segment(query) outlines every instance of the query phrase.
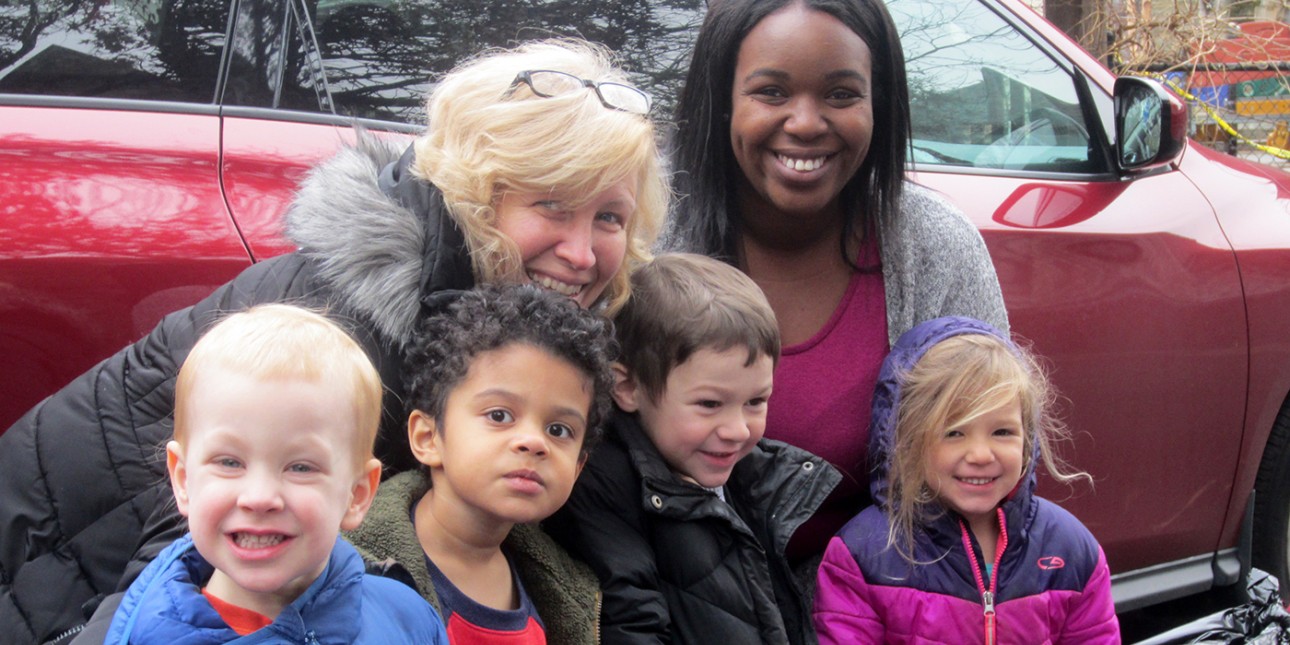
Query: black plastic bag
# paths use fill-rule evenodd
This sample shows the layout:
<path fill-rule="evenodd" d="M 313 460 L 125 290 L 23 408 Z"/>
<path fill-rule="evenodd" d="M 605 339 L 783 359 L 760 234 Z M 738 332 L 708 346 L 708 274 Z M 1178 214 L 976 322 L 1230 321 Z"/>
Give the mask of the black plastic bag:
<path fill-rule="evenodd" d="M 1251 569 L 1247 582 L 1247 601 L 1243 604 L 1204 617 L 1142 641 L 1137 645 L 1174 645 L 1207 643 L 1241 645 L 1290 645 L 1290 615 L 1280 598 L 1277 579 L 1269 574 L 1258 569 Z"/>

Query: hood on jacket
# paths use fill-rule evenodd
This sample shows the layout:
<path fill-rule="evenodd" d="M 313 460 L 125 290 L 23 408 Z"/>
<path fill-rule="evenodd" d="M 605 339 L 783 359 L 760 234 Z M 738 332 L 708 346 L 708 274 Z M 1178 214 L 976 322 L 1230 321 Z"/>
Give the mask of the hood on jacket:
<path fill-rule="evenodd" d="M 286 235 L 317 268 L 318 278 L 335 290 L 348 312 L 368 320 L 398 348 L 405 348 L 417 323 L 424 300 L 441 291 L 472 288 L 474 279 L 464 237 L 452 219 L 436 187 L 415 175 L 410 167 L 415 157 L 413 147 L 400 142 L 385 141 L 360 130 L 355 144 L 341 148 L 335 155 L 316 166 L 306 175 L 286 215 Z"/>
<path fill-rule="evenodd" d="M 1010 338 L 993 326 L 975 319 L 956 316 L 947 316 L 923 322 L 901 335 L 882 364 L 874 393 L 869 440 L 870 489 L 874 502 L 885 509 L 890 487 L 890 462 L 897 416 L 903 384 L 903 375 L 909 372 L 930 348 L 942 341 L 955 336 L 971 334 L 989 335 L 1001 339 L 1015 351 L 1019 351 Z M 1032 454 L 1027 469 L 1010 500 L 1031 498 L 1036 484 L 1036 469 L 1040 456 L 1038 444 L 1032 441 Z"/>

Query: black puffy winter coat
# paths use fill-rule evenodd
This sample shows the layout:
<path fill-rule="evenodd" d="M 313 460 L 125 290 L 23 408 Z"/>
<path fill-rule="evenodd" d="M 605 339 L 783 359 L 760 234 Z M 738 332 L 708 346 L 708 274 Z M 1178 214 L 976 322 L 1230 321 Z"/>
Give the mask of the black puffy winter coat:
<path fill-rule="evenodd" d="M 725 487 L 725 503 L 710 491 L 676 477 L 640 427 L 636 416 L 617 412 L 603 444 L 594 450 L 566 506 L 542 525 L 575 556 L 590 564 L 600 579 L 603 593 L 602 643 L 813 643 L 809 590 L 803 588 L 784 555 L 788 540 L 840 481 L 840 473 L 817 456 L 778 441 L 764 440 L 736 465 Z"/>
<path fill-rule="evenodd" d="M 125 587 L 146 561 L 182 531 L 183 523 L 174 506 L 165 467 L 164 444 L 171 435 L 175 376 L 198 336 L 223 314 L 266 302 L 290 302 L 325 310 L 354 334 L 377 366 L 388 389 L 376 455 L 395 471 L 410 467 L 400 386 L 401 352 L 421 314 L 423 300 L 442 290 L 470 288 L 473 278 L 462 235 L 450 219 L 436 189 L 407 172 L 412 154 L 362 136 L 357 146 L 345 149 L 310 172 L 287 214 L 287 234 L 300 250 L 256 264 L 197 304 L 166 316 L 146 337 L 105 360 L 35 407 L 0 437 L 0 640 L 11 643 L 44 642 L 68 637 L 82 627 L 98 599 Z"/>

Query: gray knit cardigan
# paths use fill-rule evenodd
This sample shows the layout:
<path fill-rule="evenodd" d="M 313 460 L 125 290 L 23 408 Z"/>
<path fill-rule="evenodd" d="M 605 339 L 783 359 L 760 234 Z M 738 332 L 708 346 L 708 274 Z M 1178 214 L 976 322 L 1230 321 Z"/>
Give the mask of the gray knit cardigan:
<path fill-rule="evenodd" d="M 926 187 L 906 181 L 902 190 L 900 211 L 884 225 L 879 236 L 887 316 L 889 345 L 919 322 L 949 315 L 965 316 L 982 320 L 1008 334 L 1009 325 L 1001 291 L 992 261 L 980 234 L 964 214 L 941 195 Z M 661 236 L 656 251 L 693 250 L 690 244 L 669 227 Z"/>

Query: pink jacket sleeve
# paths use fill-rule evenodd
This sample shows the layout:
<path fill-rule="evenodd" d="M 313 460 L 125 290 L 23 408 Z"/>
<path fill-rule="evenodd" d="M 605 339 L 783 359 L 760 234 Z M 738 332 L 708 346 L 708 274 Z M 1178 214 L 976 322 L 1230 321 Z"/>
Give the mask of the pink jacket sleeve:
<path fill-rule="evenodd" d="M 885 627 L 869 601 L 869 588 L 854 558 L 840 538 L 834 536 L 828 544 L 818 573 L 813 619 L 821 645 L 883 642 Z"/>
<path fill-rule="evenodd" d="M 1054 642 L 1068 644 L 1108 644 L 1119 645 L 1121 641 L 1120 630 L 1115 612 L 1111 590 L 1109 570 L 1104 553 L 1099 546 L 1098 563 L 1082 593 L 1072 597 L 1065 624 L 1059 638 Z"/>

